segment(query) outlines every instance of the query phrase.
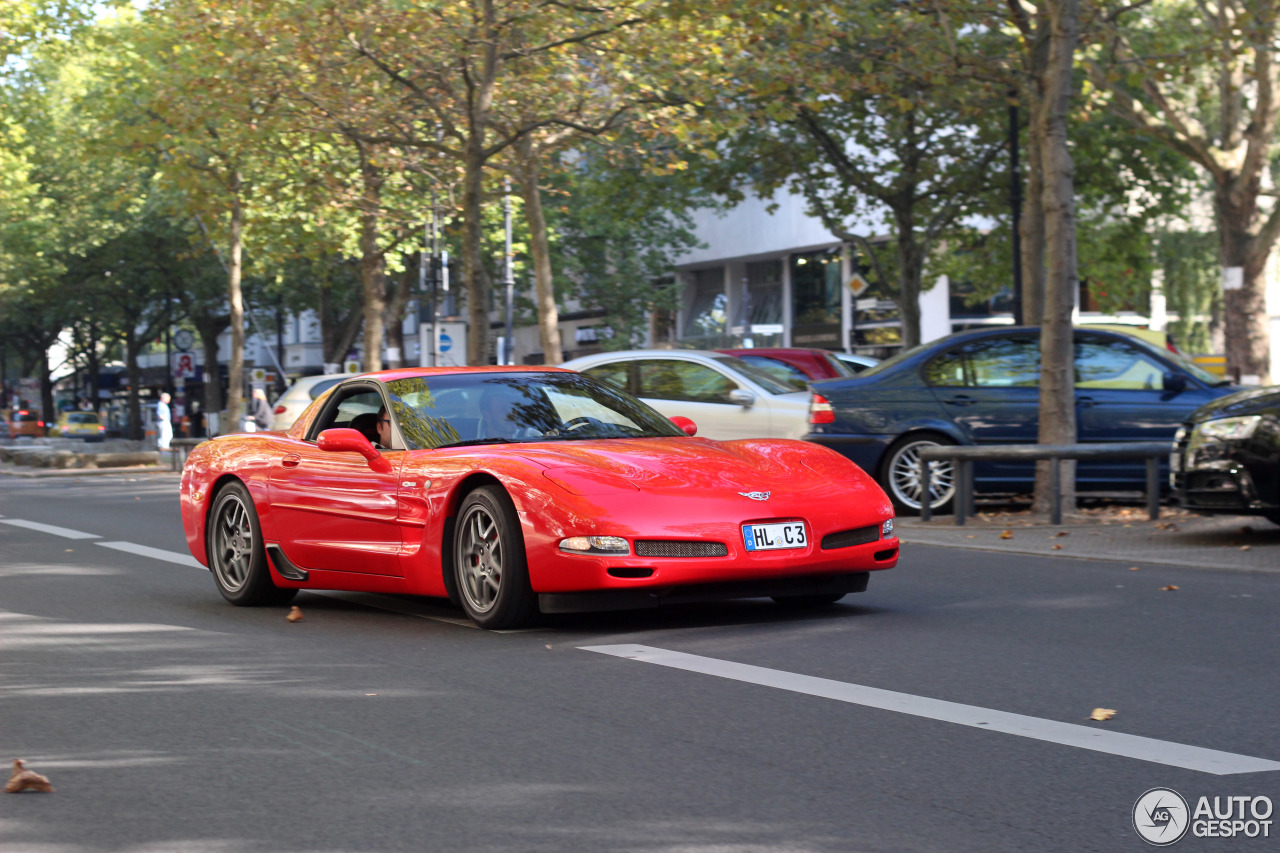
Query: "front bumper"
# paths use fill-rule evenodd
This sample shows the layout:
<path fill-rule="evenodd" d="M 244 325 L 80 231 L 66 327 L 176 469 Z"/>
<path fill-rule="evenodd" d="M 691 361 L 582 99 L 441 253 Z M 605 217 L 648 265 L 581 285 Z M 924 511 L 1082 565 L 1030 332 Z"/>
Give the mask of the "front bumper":
<path fill-rule="evenodd" d="M 693 584 L 656 588 L 620 589 L 567 593 L 547 593 L 538 595 L 540 611 L 544 613 L 564 613 L 611 610 L 645 609 L 674 604 L 742 598 L 846 594 L 866 591 L 870 572 L 853 572 L 833 575 L 817 575 Z"/>

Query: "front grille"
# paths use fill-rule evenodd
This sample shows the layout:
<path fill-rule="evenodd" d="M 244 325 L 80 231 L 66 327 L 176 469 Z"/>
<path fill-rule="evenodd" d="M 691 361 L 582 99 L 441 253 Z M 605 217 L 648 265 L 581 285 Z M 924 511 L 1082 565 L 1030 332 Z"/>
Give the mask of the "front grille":
<path fill-rule="evenodd" d="M 722 542 L 647 540 L 635 540 L 635 553 L 642 557 L 722 557 L 728 555 L 728 547 Z"/>
<path fill-rule="evenodd" d="M 824 536 L 821 542 L 821 549 L 826 550 L 842 548 L 865 544 L 876 541 L 880 538 L 880 525 L 872 525 L 870 526 L 841 531 Z"/>

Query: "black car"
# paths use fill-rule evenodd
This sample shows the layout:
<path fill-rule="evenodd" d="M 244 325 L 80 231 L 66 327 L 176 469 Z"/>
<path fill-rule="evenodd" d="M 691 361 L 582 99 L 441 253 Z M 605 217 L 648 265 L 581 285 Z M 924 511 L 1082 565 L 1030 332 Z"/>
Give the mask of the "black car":
<path fill-rule="evenodd" d="M 1263 516 L 1280 525 L 1280 385 L 1243 391 L 1215 400 L 1192 413 L 1177 434 L 1177 446 L 1171 458 L 1171 481 L 1183 507 L 1198 512 Z"/>
<path fill-rule="evenodd" d="M 1039 328 L 1001 327 L 957 333 L 909 350 L 849 378 L 812 383 L 811 428 L 805 438 L 831 448 L 853 460 L 879 481 L 902 514 L 918 513 L 922 502 L 920 451 L 929 446 L 1037 443 L 1040 399 Z M 1075 328 L 1075 395 L 1078 442 L 1172 441 L 1176 430 L 1194 409 L 1239 389 L 1161 348 L 1122 332 Z M 1141 460 L 1079 462 L 1076 473 L 1077 488 L 1082 491 L 1144 490 L 1146 468 Z M 989 493 L 1020 493 L 1033 488 L 1034 463 L 1006 461 L 974 465 L 975 490 Z M 935 511 L 947 508 L 956 490 L 950 462 L 933 464 L 930 507 Z"/>

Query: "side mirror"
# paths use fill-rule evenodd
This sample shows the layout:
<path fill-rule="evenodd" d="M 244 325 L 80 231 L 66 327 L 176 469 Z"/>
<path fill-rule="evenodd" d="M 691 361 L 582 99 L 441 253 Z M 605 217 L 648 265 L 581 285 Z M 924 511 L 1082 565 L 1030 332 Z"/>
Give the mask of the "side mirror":
<path fill-rule="evenodd" d="M 1165 372 L 1163 379 L 1163 390 L 1170 392 L 1177 393 L 1186 389 L 1187 385 L 1187 381 L 1184 374 L 1172 372 Z"/>
<path fill-rule="evenodd" d="M 674 416 L 669 419 L 687 435 L 691 437 L 696 435 L 697 431 L 697 427 L 694 421 L 686 417 L 680 416 Z"/>
<path fill-rule="evenodd" d="M 746 407 L 752 406 L 756 400 L 756 396 L 752 392 L 742 389 L 734 389 L 728 393 L 727 398 L 730 403 Z"/>
<path fill-rule="evenodd" d="M 356 452 L 363 456 L 368 462 L 371 469 L 379 473 L 389 473 L 392 469 L 390 464 L 359 430 L 348 428 L 335 428 L 322 431 L 319 435 L 317 445 L 324 452 Z"/>

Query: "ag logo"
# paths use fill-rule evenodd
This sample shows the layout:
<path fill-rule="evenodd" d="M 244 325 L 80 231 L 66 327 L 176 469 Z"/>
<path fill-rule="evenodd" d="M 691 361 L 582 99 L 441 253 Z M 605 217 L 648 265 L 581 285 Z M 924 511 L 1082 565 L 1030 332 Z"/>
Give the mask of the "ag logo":
<path fill-rule="evenodd" d="M 1134 828 L 1143 840 L 1155 846 L 1169 846 L 1180 840 L 1186 834 L 1190 821 L 1190 816 L 1186 801 L 1177 792 L 1167 788 L 1154 788 L 1144 793 L 1134 804 L 1132 818 Z"/>

